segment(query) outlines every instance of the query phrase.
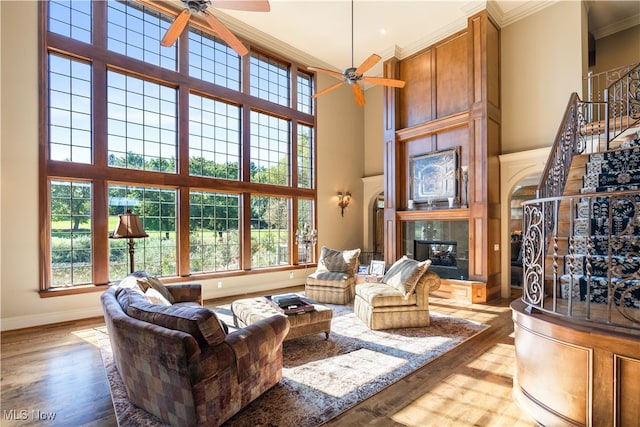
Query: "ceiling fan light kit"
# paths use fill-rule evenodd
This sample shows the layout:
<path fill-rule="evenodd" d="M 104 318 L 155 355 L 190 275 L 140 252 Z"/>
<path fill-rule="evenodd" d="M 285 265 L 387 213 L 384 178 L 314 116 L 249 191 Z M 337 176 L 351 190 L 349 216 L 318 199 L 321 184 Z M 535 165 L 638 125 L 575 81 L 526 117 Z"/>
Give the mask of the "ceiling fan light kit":
<path fill-rule="evenodd" d="M 405 86 L 405 81 L 385 78 L 364 76 L 365 73 L 378 63 L 381 59 L 380 55 L 372 54 L 356 68 L 353 64 L 354 62 L 354 51 L 353 0 L 351 2 L 351 40 L 352 66 L 345 69 L 343 73 L 316 67 L 307 67 L 308 70 L 319 72 L 330 75 L 339 79 L 342 81 L 320 91 L 311 97 L 316 98 L 329 92 L 336 89 L 346 83 L 352 87 L 353 93 L 357 104 L 361 107 L 365 105 L 365 100 L 363 91 L 358 82 L 361 80 L 368 83 L 400 88 Z"/>
<path fill-rule="evenodd" d="M 247 11 L 264 12 L 270 11 L 270 6 L 268 0 L 250 0 L 242 1 L 222 0 L 213 2 L 210 0 L 181 0 L 185 8 L 176 18 L 165 34 L 161 42 L 162 46 L 169 47 L 173 45 L 185 28 L 192 14 L 199 14 L 203 16 L 209 26 L 214 32 L 219 37 L 241 56 L 247 55 L 248 50 L 240 40 L 219 20 L 207 10 L 212 4 L 215 8 Z"/>

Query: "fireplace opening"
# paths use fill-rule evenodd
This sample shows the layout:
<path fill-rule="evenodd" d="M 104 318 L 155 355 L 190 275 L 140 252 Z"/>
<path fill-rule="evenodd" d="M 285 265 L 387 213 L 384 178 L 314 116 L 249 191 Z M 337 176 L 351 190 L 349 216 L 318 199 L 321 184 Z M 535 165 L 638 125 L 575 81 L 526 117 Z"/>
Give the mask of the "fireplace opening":
<path fill-rule="evenodd" d="M 409 221 L 403 224 L 403 236 L 404 254 L 418 261 L 431 260 L 431 265 L 429 269 L 437 274 L 442 278 L 464 280 L 469 280 L 469 260 L 468 221 L 462 220 L 435 220 L 431 221 Z"/>
<path fill-rule="evenodd" d="M 441 278 L 466 279 L 467 271 L 461 271 L 458 267 L 457 251 L 458 241 L 440 241 L 414 240 L 414 259 L 418 261 L 423 261 L 427 259 L 431 260 L 431 265 L 428 269 L 438 274 Z"/>

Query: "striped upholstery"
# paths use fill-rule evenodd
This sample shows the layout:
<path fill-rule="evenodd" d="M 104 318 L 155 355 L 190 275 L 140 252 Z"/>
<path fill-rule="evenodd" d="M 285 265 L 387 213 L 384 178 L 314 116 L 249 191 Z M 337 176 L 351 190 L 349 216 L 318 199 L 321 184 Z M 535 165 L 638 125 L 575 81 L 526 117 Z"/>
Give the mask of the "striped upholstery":
<path fill-rule="evenodd" d="M 431 264 L 431 260 L 427 260 L 420 262 L 409 258 L 405 255 L 399 260 L 395 262 L 384 276 L 381 281 L 399 290 L 407 300 L 411 294 L 412 294 L 418 281 Z"/>
<path fill-rule="evenodd" d="M 428 293 L 440 287 L 440 277 L 435 273 L 427 270 L 419 279 L 413 292 L 405 299 L 404 292 L 383 282 L 377 283 L 365 283 L 357 285 L 355 291 L 354 312 L 370 329 L 374 330 L 428 326 L 430 322 L 428 302 Z"/>
<path fill-rule="evenodd" d="M 199 285 L 169 285 L 168 288 L 180 307 L 163 307 L 144 313 L 138 313 L 141 317 L 148 316 L 150 321 L 156 315 L 152 311 L 167 315 L 166 311 L 179 313 L 183 320 L 164 318 L 165 326 L 130 317 L 118 301 L 114 286 L 100 296 L 116 367 L 126 387 L 129 400 L 172 426 L 192 426 L 197 425 L 218 426 L 267 390 L 279 382 L 282 377 L 282 343 L 289 329 L 287 317 L 273 316 L 230 334 L 222 334 L 210 313 L 205 313 L 201 307 L 196 309 L 196 315 L 189 315 L 187 306 L 202 300 Z M 184 326 L 189 320 L 204 321 L 200 343 L 187 331 L 194 325 Z M 130 309 L 149 309 L 135 298 L 126 298 Z"/>
<path fill-rule="evenodd" d="M 307 277 L 305 289 L 305 296 L 315 301 L 334 304 L 347 304 L 353 300 L 355 294 L 354 290 L 355 286 L 355 276 L 358 266 L 358 258 L 360 253 L 360 249 L 347 250 L 341 251 L 325 247 L 322 247 L 320 257 L 316 271 Z"/>

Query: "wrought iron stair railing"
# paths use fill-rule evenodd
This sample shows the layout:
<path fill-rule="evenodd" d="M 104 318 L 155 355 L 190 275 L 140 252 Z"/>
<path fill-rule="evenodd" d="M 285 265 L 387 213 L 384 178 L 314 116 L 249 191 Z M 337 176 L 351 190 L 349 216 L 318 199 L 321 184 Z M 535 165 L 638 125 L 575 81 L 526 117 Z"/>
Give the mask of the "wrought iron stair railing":
<path fill-rule="evenodd" d="M 583 102 L 574 92 L 570 99 L 537 190 L 537 199 L 523 203 L 523 291 L 522 300 L 532 308 L 576 321 L 596 322 L 613 327 L 620 327 L 640 330 L 640 148 L 623 148 L 640 144 L 639 133 L 631 143 L 626 133 L 636 132 L 640 119 L 640 63 L 623 72 L 621 77 L 607 87 L 602 96 L 603 101 Z M 564 194 L 572 162 L 577 155 L 590 155 L 590 176 L 586 176 L 582 194 Z M 608 164 L 604 160 L 615 159 L 616 153 L 624 153 L 625 159 Z M 611 143 L 619 144 L 620 136 L 625 136 L 623 147 Z M 600 180 L 613 186 L 600 186 Z M 598 167 L 607 169 L 594 172 Z"/>

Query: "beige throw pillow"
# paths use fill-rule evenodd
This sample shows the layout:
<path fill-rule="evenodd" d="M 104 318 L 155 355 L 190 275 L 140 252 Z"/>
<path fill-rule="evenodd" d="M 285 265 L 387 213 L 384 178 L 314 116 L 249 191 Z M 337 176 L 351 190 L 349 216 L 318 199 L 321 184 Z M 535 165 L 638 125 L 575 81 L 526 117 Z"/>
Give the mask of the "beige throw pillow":
<path fill-rule="evenodd" d="M 147 290 L 149 286 L 146 278 L 142 278 L 138 276 L 129 275 L 115 285 L 116 290 L 125 289 L 132 289 L 142 294 Z"/>
<path fill-rule="evenodd" d="M 415 289 L 418 281 L 427 270 L 431 263 L 431 260 L 427 260 L 420 262 L 404 256 L 402 258 L 395 262 L 384 276 L 381 282 L 393 287 L 403 293 L 404 298 L 408 299 Z"/>
<path fill-rule="evenodd" d="M 144 293 L 146 294 L 151 289 L 155 290 L 154 294 L 158 294 L 168 303 L 164 305 L 174 304 L 175 300 L 170 292 L 166 286 L 155 277 L 151 276 L 148 276 L 147 279 L 149 285 L 149 289 Z"/>
<path fill-rule="evenodd" d="M 360 249 L 344 250 L 336 250 L 323 246 L 321 249 L 320 257 L 318 261 L 317 272 L 343 272 L 353 276 L 357 269 L 359 256 L 361 251 Z"/>
<path fill-rule="evenodd" d="M 153 304 L 161 305 L 166 306 L 173 305 L 161 292 L 150 286 L 144 294 L 149 300 Z"/>

